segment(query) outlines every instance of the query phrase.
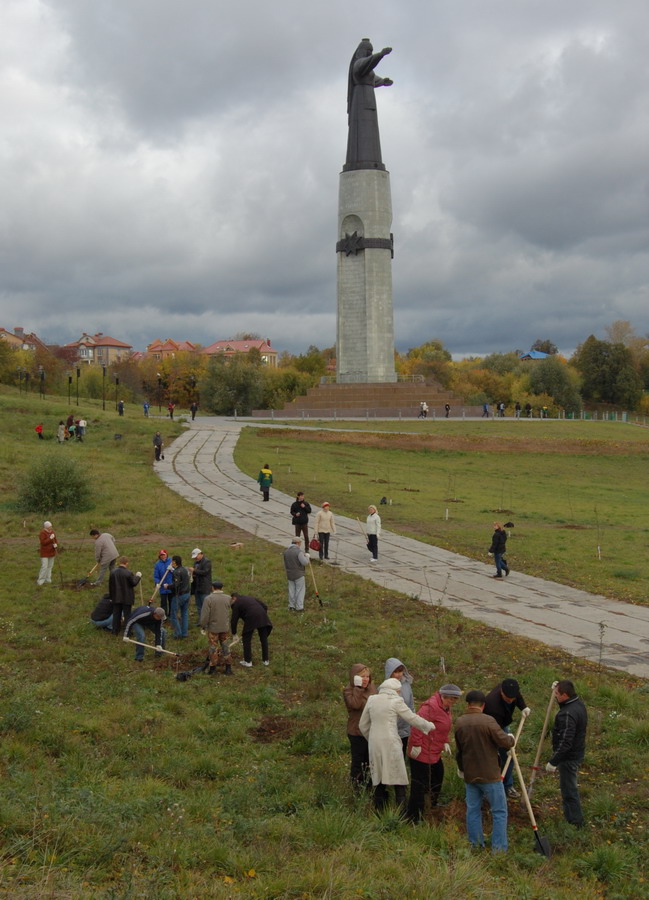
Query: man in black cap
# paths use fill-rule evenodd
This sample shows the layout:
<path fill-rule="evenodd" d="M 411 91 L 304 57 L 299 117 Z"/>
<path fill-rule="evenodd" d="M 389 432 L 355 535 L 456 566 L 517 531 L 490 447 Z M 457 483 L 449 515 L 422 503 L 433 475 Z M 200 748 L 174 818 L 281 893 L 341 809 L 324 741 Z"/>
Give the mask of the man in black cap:
<path fill-rule="evenodd" d="M 484 712 L 494 718 L 503 731 L 510 733 L 510 726 L 512 722 L 515 706 L 522 710 L 522 716 L 527 717 L 532 710 L 526 705 L 521 693 L 518 681 L 513 678 L 506 678 L 499 684 L 486 696 Z M 508 797 L 514 799 L 520 798 L 520 794 L 513 786 L 513 764 L 509 764 L 504 780 L 505 793 Z M 498 748 L 501 771 L 507 759 L 507 748 Z"/>

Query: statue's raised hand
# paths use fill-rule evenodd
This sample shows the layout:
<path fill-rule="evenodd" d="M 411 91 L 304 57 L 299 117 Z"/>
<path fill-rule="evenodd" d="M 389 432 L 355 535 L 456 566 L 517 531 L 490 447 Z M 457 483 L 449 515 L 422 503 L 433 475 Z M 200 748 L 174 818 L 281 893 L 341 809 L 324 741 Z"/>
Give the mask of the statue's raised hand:
<path fill-rule="evenodd" d="M 383 48 L 383 49 L 381 52 L 383 56 L 390 54 L 392 52 L 392 48 L 390 47 L 385 47 L 387 48 Z"/>

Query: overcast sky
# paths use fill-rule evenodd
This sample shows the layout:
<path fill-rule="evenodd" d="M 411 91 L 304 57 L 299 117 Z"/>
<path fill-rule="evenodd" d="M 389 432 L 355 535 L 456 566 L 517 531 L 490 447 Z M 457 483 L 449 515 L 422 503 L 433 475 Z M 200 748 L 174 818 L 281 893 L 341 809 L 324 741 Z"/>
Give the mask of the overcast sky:
<path fill-rule="evenodd" d="M 391 177 L 395 243 L 393 270 L 395 337 L 399 351 L 437 337 L 456 355 L 527 349 L 536 338 L 551 338 L 564 352 L 616 319 L 629 319 L 641 335 L 649 331 L 649 9 L 646 0 L 384 0 L 352 2 L 173 0 L 3 0 L 0 24 L 0 327 L 33 329 L 47 342 L 68 342 L 86 331 L 108 333 L 141 349 L 157 336 L 208 343 L 248 330 L 270 338 L 276 349 L 302 353 L 311 342 L 323 348 L 335 343 L 337 192 L 346 146 L 346 84 L 349 61 L 362 36 L 394 50 L 377 71 L 395 84 L 377 91 L 383 156 Z"/>

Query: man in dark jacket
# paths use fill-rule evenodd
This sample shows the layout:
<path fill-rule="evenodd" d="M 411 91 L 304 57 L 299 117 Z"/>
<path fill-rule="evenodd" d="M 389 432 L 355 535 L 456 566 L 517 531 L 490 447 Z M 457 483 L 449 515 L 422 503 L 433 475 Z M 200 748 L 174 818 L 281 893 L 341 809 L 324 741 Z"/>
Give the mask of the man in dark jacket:
<path fill-rule="evenodd" d="M 144 605 L 135 609 L 129 617 L 126 625 L 123 640 L 129 640 L 129 634 L 132 630 L 134 634 L 134 640 L 140 642 L 135 648 L 135 660 L 139 662 L 143 661 L 145 649 L 141 644 L 146 643 L 145 628 L 153 633 L 156 651 L 156 656 L 160 656 L 166 642 L 166 630 L 161 626 L 166 617 L 164 610 L 160 607 L 154 608 Z"/>
<path fill-rule="evenodd" d="M 304 540 L 305 551 L 308 555 L 309 542 L 308 529 L 308 518 L 311 511 L 311 507 L 309 503 L 305 501 L 303 492 L 298 492 L 295 501 L 291 504 L 290 513 L 292 517 L 292 523 L 295 528 L 295 536 L 304 535 Z"/>
<path fill-rule="evenodd" d="M 231 595 L 232 605 L 232 612 L 230 630 L 233 636 L 236 635 L 237 626 L 240 618 L 243 622 L 243 635 L 242 635 L 244 659 L 239 661 L 243 667 L 252 667 L 252 658 L 251 647 L 253 632 L 257 630 L 261 645 L 263 665 L 269 666 L 269 658 L 268 639 L 273 627 L 268 615 L 266 604 L 252 596 L 241 595 L 233 591 Z"/>
<path fill-rule="evenodd" d="M 210 560 L 206 557 L 201 549 L 195 548 L 192 552 L 191 557 L 195 564 L 191 570 L 194 581 L 195 599 L 199 622 L 204 599 L 212 592 L 212 565 Z"/>
<path fill-rule="evenodd" d="M 504 557 L 507 539 L 507 534 L 502 524 L 498 522 L 494 522 L 494 532 L 491 545 L 488 551 L 489 555 L 493 555 L 496 567 L 496 574 L 492 577 L 497 578 L 502 578 L 502 571 L 505 570 L 505 575 L 509 575 L 510 570 Z"/>
<path fill-rule="evenodd" d="M 510 733 L 510 726 L 512 722 L 515 708 L 519 708 L 525 718 L 530 714 L 531 710 L 526 704 L 520 692 L 519 683 L 513 678 L 506 678 L 489 693 L 486 698 L 484 712 L 494 718 L 498 724 L 506 733 Z M 513 799 L 520 798 L 520 794 L 513 786 L 513 763 L 509 764 L 504 780 L 504 785 L 507 796 Z M 508 756 L 506 748 L 499 748 L 499 760 L 502 771 Z"/>
<path fill-rule="evenodd" d="M 484 714 L 485 696 L 481 691 L 473 690 L 466 694 L 467 712 L 457 720 L 455 728 L 456 756 L 458 771 L 465 782 L 466 804 L 466 822 L 469 841 L 475 847 L 484 847 L 484 837 L 482 819 L 482 800 L 486 799 L 491 809 L 493 826 L 491 844 L 492 852 L 505 852 L 507 848 L 507 802 L 500 775 L 498 747 L 511 748 L 515 742 L 514 736 L 505 733 L 492 717 Z"/>
<path fill-rule="evenodd" d="M 129 619 L 134 603 L 134 588 L 139 582 L 141 578 L 141 571 L 134 574 L 128 569 L 128 558 L 124 556 L 119 558 L 118 564 L 110 573 L 108 588 L 112 603 L 112 613 L 113 617 L 112 632 L 116 636 L 120 630 L 123 616 L 125 622 Z"/>
<path fill-rule="evenodd" d="M 173 567 L 172 572 L 174 593 L 171 601 L 170 620 L 176 638 L 186 638 L 188 634 L 190 589 L 190 577 L 188 569 L 182 563 L 182 558 L 178 555 L 172 556 Z"/>
<path fill-rule="evenodd" d="M 105 593 L 97 603 L 90 616 L 90 620 L 95 627 L 107 630 L 112 632 L 112 624 L 113 620 L 112 611 L 112 601 L 109 593 Z"/>
<path fill-rule="evenodd" d="M 559 711 L 555 718 L 552 734 L 552 755 L 546 766 L 546 771 L 553 774 L 558 768 L 564 815 L 567 822 L 579 828 L 583 826 L 584 822 L 577 779 L 580 765 L 584 758 L 587 726 L 587 712 L 584 702 L 577 696 L 573 682 L 567 680 L 558 681 L 555 690 L 555 698 L 559 706 Z"/>

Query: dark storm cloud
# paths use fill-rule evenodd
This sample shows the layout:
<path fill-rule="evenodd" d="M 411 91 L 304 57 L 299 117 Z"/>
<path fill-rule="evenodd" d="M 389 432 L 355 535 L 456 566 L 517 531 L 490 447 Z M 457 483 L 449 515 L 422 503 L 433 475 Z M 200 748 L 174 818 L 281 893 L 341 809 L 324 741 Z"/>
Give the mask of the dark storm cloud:
<path fill-rule="evenodd" d="M 325 6 L 300 2 L 216 4 L 211 0 L 8 0 L 0 43 L 0 107 L 4 121 L 0 160 L 0 267 L 4 328 L 21 324 L 53 341 L 68 341 L 84 330 L 109 332 L 139 347 L 170 334 L 207 343 L 245 329 L 263 332 L 278 346 L 301 352 L 310 343 L 328 346 L 335 342 L 335 240 L 338 180 L 346 142 L 346 75 L 349 59 L 361 36 L 396 48 L 380 67 L 396 84 L 377 93 L 384 158 L 391 173 L 396 251 L 394 265 L 395 333 L 400 350 L 437 336 L 456 354 L 527 347 L 537 337 L 549 337 L 565 351 L 617 318 L 630 319 L 639 332 L 649 331 L 649 239 L 646 210 L 649 76 L 644 45 L 649 11 L 641 2 L 477 0 L 432 4 L 417 0 L 404 6 L 381 0 L 363 8 L 334 0 Z"/>

